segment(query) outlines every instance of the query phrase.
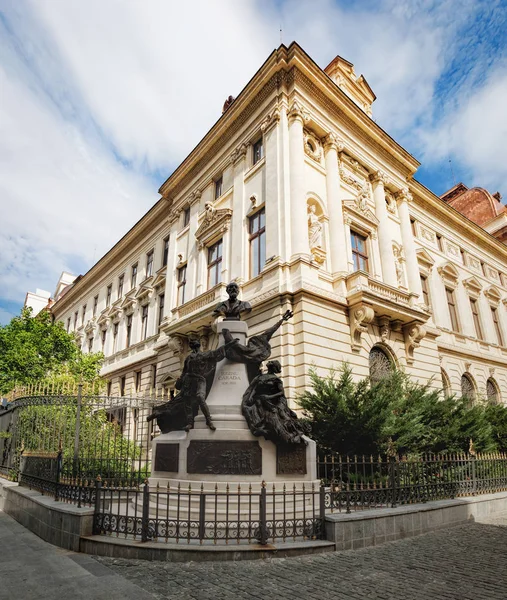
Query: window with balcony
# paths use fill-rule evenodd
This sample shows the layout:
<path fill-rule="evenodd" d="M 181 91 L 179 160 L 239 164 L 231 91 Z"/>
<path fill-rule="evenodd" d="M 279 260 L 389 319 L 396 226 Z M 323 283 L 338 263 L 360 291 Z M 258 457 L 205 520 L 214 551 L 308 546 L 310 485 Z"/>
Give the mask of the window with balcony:
<path fill-rule="evenodd" d="M 132 323 L 133 319 L 132 315 L 128 315 L 126 321 L 126 348 L 130 348 L 131 343 Z"/>
<path fill-rule="evenodd" d="M 455 293 L 453 289 L 446 287 L 445 289 L 448 307 L 450 317 L 451 329 L 456 332 L 460 331 L 458 318 L 457 315 L 456 302 L 455 297 Z"/>
<path fill-rule="evenodd" d="M 123 296 L 124 282 L 124 274 L 123 274 L 119 276 L 118 281 L 118 299 L 122 297 Z"/>
<path fill-rule="evenodd" d="M 163 267 L 167 265 L 168 261 L 169 243 L 169 236 L 167 236 L 163 241 L 162 265 Z"/>
<path fill-rule="evenodd" d="M 253 277 L 257 276 L 262 270 L 266 261 L 266 238 L 265 215 L 265 209 L 263 208 L 249 218 L 249 232 L 250 254 L 250 276 Z"/>
<path fill-rule="evenodd" d="M 136 288 L 137 278 L 138 265 L 136 262 L 131 268 L 131 289 Z"/>
<path fill-rule="evenodd" d="M 164 312 L 165 294 L 161 294 L 159 295 L 158 308 L 158 325 L 159 327 L 162 322 L 164 317 Z"/>
<path fill-rule="evenodd" d="M 151 251 L 147 253 L 146 258 L 146 277 L 150 277 L 153 273 L 153 265 L 154 253 L 152 249 Z"/>
<path fill-rule="evenodd" d="M 481 340 L 483 339 L 483 334 L 480 317 L 479 313 L 478 300 L 474 298 L 470 298 L 470 303 L 472 314 L 476 335 L 477 338 Z"/>
<path fill-rule="evenodd" d="M 214 181 L 214 198 L 217 199 L 221 196 L 222 196 L 223 190 L 223 177 L 221 176 Z"/>
<path fill-rule="evenodd" d="M 263 140 L 262 137 L 256 141 L 252 146 L 252 161 L 253 165 L 254 165 L 261 160 L 264 156 Z"/>
<path fill-rule="evenodd" d="M 369 272 L 369 261 L 367 245 L 367 238 L 364 236 L 354 231 L 351 231 L 351 239 L 352 255 L 354 271 L 363 270 L 361 271 Z"/>
<path fill-rule="evenodd" d="M 177 274 L 177 304 L 180 305 L 184 304 L 186 299 L 185 296 L 186 296 L 185 292 L 186 288 L 186 282 L 187 264 L 178 269 Z"/>
<path fill-rule="evenodd" d="M 492 318 L 497 338 L 498 343 L 500 346 L 504 346 L 503 335 L 500 324 L 499 319 L 498 309 L 496 307 L 492 306 L 491 305 L 491 310 Z"/>
<path fill-rule="evenodd" d="M 208 248 L 208 289 L 216 285 L 221 282 L 222 258 L 222 246 L 223 248 L 222 239 Z"/>
<path fill-rule="evenodd" d="M 142 341 L 146 340 L 147 336 L 148 326 L 148 305 L 146 305 L 142 307 L 141 325 L 141 339 Z"/>

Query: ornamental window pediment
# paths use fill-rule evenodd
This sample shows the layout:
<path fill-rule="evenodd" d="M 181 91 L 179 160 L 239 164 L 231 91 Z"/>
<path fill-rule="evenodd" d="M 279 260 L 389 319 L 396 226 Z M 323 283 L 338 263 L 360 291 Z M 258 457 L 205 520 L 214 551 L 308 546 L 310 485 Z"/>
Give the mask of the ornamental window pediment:
<path fill-rule="evenodd" d="M 112 322 L 117 322 L 120 320 L 122 313 L 122 309 L 120 303 L 116 303 L 110 308 L 108 316 L 109 318 Z"/>
<path fill-rule="evenodd" d="M 87 324 L 85 328 L 85 330 L 86 334 L 91 335 L 92 335 L 95 333 L 96 325 L 96 321 L 93 317 Z"/>
<path fill-rule="evenodd" d="M 135 296 L 135 300 L 136 300 L 142 305 L 147 304 L 150 300 L 153 293 L 153 287 L 150 285 L 141 285 L 138 291 Z"/>
<path fill-rule="evenodd" d="M 501 297 L 501 293 L 499 289 L 494 286 L 491 286 L 485 290 L 484 294 L 490 303 L 496 306 L 500 303 Z"/>
<path fill-rule="evenodd" d="M 364 232 L 370 232 L 377 229 L 379 222 L 374 213 L 366 206 L 360 205 L 355 200 L 345 200 L 343 203 L 343 209 L 345 218 L 352 222 Z"/>
<path fill-rule="evenodd" d="M 109 309 L 105 309 L 100 315 L 97 320 L 97 322 L 98 326 L 102 329 L 106 329 L 109 325 L 110 321 L 109 314 Z"/>
<path fill-rule="evenodd" d="M 166 282 L 166 278 L 167 266 L 165 266 L 158 270 L 152 283 L 152 288 L 157 288 L 164 287 Z"/>
<path fill-rule="evenodd" d="M 136 295 L 135 290 L 131 290 L 127 295 L 121 305 L 121 309 L 127 314 L 129 314 L 134 311 L 136 300 Z"/>
<path fill-rule="evenodd" d="M 438 268 L 438 271 L 445 285 L 453 288 L 457 286 L 459 278 L 459 273 L 452 263 L 448 262 Z"/>
<path fill-rule="evenodd" d="M 202 220 L 195 234 L 199 250 L 213 243 L 223 236 L 223 234 L 229 230 L 232 216 L 232 209 L 216 209 L 212 202 L 206 202 L 204 214 L 200 217 Z"/>
<path fill-rule="evenodd" d="M 416 252 L 418 263 L 419 263 L 420 271 L 427 275 L 433 267 L 435 262 L 432 256 L 424 249 L 420 247 Z"/>
<path fill-rule="evenodd" d="M 475 277 L 471 277 L 463 281 L 463 284 L 467 291 L 470 296 L 474 297 L 478 297 L 482 289 L 482 285 Z"/>

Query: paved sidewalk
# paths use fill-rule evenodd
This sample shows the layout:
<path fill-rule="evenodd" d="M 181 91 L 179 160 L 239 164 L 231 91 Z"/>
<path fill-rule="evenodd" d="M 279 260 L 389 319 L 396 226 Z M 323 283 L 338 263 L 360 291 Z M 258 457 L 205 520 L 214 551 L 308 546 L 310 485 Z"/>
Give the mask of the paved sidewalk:
<path fill-rule="evenodd" d="M 0 510 L 0 600 L 128 600 L 153 600 L 154 596 L 144 591 L 134 583 L 101 564 L 89 556 L 67 551 L 47 543 L 28 530 Z"/>
<path fill-rule="evenodd" d="M 507 600 L 507 514 L 486 522 L 473 523 L 367 549 L 296 558 L 218 563 L 170 563 L 91 557 L 59 549 L 43 541 L 0 511 L 0 600 L 121 600 L 174 600 L 293 600 L 297 598 L 316 600 Z"/>

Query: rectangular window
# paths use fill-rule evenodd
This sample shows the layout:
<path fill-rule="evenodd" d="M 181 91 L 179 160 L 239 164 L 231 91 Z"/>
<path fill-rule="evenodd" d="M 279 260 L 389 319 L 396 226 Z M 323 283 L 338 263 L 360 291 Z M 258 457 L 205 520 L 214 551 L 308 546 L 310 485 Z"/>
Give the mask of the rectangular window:
<path fill-rule="evenodd" d="M 470 298 L 470 302 L 473 318 L 476 334 L 477 338 L 482 340 L 483 336 L 481 324 L 480 320 L 478 302 L 476 299 Z"/>
<path fill-rule="evenodd" d="M 117 323 L 113 324 L 113 354 L 116 352 L 117 348 L 117 342 L 119 325 L 120 324 Z"/>
<path fill-rule="evenodd" d="M 120 380 L 120 396 L 125 396 L 126 388 L 126 378 L 124 375 Z"/>
<path fill-rule="evenodd" d="M 264 156 L 263 145 L 263 141 L 262 137 L 254 143 L 252 148 L 253 150 L 253 163 L 254 165 L 261 160 Z"/>
<path fill-rule="evenodd" d="M 187 266 L 185 265 L 178 269 L 178 276 L 177 299 L 177 304 L 180 305 L 185 303 L 185 298 L 186 278 Z"/>
<path fill-rule="evenodd" d="M 156 387 L 157 375 L 157 367 L 156 365 L 152 365 L 152 387 L 154 388 Z"/>
<path fill-rule="evenodd" d="M 124 274 L 123 274 L 119 276 L 118 283 L 118 299 L 122 297 L 123 296 L 124 280 Z"/>
<path fill-rule="evenodd" d="M 214 198 L 217 199 L 222 195 L 223 191 L 222 192 L 223 184 L 223 177 L 221 176 L 215 180 L 214 185 Z"/>
<path fill-rule="evenodd" d="M 136 371 L 135 374 L 135 390 L 137 393 L 140 392 L 141 388 L 141 371 Z"/>
<path fill-rule="evenodd" d="M 216 285 L 221 282 L 222 256 L 222 239 L 219 242 L 208 248 L 208 289 Z"/>
<path fill-rule="evenodd" d="M 131 266 L 131 289 L 135 288 L 136 287 L 137 277 L 138 265 L 137 263 Z"/>
<path fill-rule="evenodd" d="M 164 293 L 159 295 L 158 314 L 158 325 L 159 327 L 162 322 L 164 317 L 164 309 L 165 297 Z"/>
<path fill-rule="evenodd" d="M 106 307 L 108 307 L 110 306 L 112 290 L 112 284 L 111 284 L 107 286 L 106 301 Z"/>
<path fill-rule="evenodd" d="M 423 302 L 425 306 L 430 306 L 430 300 L 429 291 L 428 280 L 426 276 L 422 275 L 420 277 L 423 296 Z"/>
<path fill-rule="evenodd" d="M 67 329 L 66 327 L 67 333 L 68 333 L 70 329 L 71 322 L 71 318 L 70 316 L 67 320 Z"/>
<path fill-rule="evenodd" d="M 249 220 L 250 263 L 250 273 L 251 277 L 257 276 L 262 270 L 265 265 L 266 259 L 266 250 L 265 246 L 266 242 L 265 235 L 265 209 L 263 208 L 253 215 Z"/>
<path fill-rule="evenodd" d="M 502 332 L 500 324 L 499 319 L 498 311 L 496 307 L 491 307 L 491 311 L 494 325 L 499 345 L 502 346 L 504 345 Z"/>
<path fill-rule="evenodd" d="M 81 320 L 83 326 L 85 322 L 85 319 L 87 306 L 85 303 L 82 308 L 82 318 Z"/>
<path fill-rule="evenodd" d="M 93 344 L 93 337 L 90 337 L 88 340 L 88 352 L 90 353 L 92 352 Z"/>
<path fill-rule="evenodd" d="M 451 329 L 454 331 L 459 332 L 459 324 L 457 316 L 457 312 L 456 307 L 454 290 L 445 287 L 446 295 L 451 323 Z"/>
<path fill-rule="evenodd" d="M 146 305 L 142 307 L 141 329 L 141 340 L 145 340 L 147 336 L 148 326 L 148 305 Z"/>
<path fill-rule="evenodd" d="M 367 238 L 361 235 L 354 231 L 351 231 L 351 237 L 352 255 L 354 267 L 354 271 L 362 270 L 363 271 L 369 272 L 368 263 L 367 242 Z"/>
<path fill-rule="evenodd" d="M 112 383 L 113 382 L 109 381 L 107 383 L 107 396 L 110 397 L 111 395 Z"/>
<path fill-rule="evenodd" d="M 442 252 L 444 251 L 443 247 L 443 243 L 442 236 L 438 234 L 436 234 L 437 243 L 438 249 Z"/>
<path fill-rule="evenodd" d="M 132 315 L 128 315 L 126 321 L 126 348 L 129 348 L 131 343 L 132 323 L 133 318 Z"/>
<path fill-rule="evenodd" d="M 77 329 L 78 315 L 78 311 L 76 311 L 74 315 L 74 329 Z"/>
<path fill-rule="evenodd" d="M 190 207 L 188 207 L 184 209 L 183 214 L 183 227 L 185 227 L 189 225 L 190 221 Z"/>
<path fill-rule="evenodd" d="M 163 251 L 162 262 L 162 266 L 166 266 L 168 262 L 169 242 L 169 236 L 163 239 Z"/>
<path fill-rule="evenodd" d="M 151 251 L 147 253 L 146 258 L 146 277 L 150 277 L 152 275 L 153 271 L 153 263 L 154 253 L 152 249 Z"/>
<path fill-rule="evenodd" d="M 107 331 L 108 330 L 104 329 L 101 332 L 101 340 L 102 352 L 104 352 L 105 345 L 106 341 Z"/>
<path fill-rule="evenodd" d="M 417 236 L 416 222 L 415 219 L 411 218 L 410 221 L 411 225 L 412 233 L 414 237 L 418 237 Z"/>
<path fill-rule="evenodd" d="M 95 317 L 97 311 L 98 303 L 99 296 L 97 294 L 94 298 L 93 311 L 93 317 Z"/>

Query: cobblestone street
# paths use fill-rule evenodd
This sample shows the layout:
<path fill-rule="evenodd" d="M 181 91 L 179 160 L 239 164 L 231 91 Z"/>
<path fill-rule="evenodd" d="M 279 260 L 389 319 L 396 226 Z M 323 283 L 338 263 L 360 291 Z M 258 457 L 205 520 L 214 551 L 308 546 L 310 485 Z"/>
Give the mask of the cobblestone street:
<path fill-rule="evenodd" d="M 229 600 L 256 599 L 334 599 L 451 600 L 505 600 L 507 596 L 507 515 L 497 519 L 444 530 L 367 549 L 327 554 L 310 557 L 229 563 L 180 564 L 98 558 L 98 561 L 160 599 L 196 600 L 219 599 Z"/>
<path fill-rule="evenodd" d="M 507 594 L 507 514 L 496 519 L 440 531 L 367 549 L 296 558 L 215 563 L 167 563 L 92 557 L 63 550 L 46 543 L 0 511 L 0 600 L 33 600 L 79 598 L 112 600 L 129 599 L 143 600 L 147 598 L 189 600 L 311 599 L 450 600 L 506 600 Z"/>

